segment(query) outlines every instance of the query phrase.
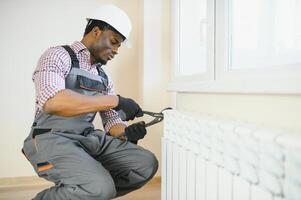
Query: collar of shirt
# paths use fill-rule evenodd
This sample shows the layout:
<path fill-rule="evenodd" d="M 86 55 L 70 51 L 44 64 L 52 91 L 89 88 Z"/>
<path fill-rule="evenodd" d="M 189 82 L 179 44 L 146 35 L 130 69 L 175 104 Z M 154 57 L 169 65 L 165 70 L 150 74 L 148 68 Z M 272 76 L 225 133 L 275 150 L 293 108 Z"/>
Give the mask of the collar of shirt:
<path fill-rule="evenodd" d="M 74 50 L 75 54 L 83 58 L 84 59 L 82 61 L 86 62 L 88 64 L 88 68 L 91 69 L 98 67 L 95 65 L 91 65 L 90 59 L 90 55 L 91 55 L 89 51 L 85 45 L 79 41 L 75 41 L 71 46 L 72 49 Z M 79 57 L 78 59 L 80 60 Z"/>
<path fill-rule="evenodd" d="M 82 43 L 78 41 L 76 41 L 71 45 L 72 49 L 76 52 L 74 53 L 79 53 L 83 51 L 84 52 L 88 55 L 90 56 L 90 53 L 86 46 Z"/>
<path fill-rule="evenodd" d="M 71 46 L 71 47 L 75 52 L 77 54 L 84 54 L 84 56 L 86 59 L 86 60 L 90 62 L 90 55 L 91 55 L 89 51 L 85 45 L 79 41 L 75 41 Z M 90 69 L 95 68 L 99 70 L 99 69 L 104 70 L 102 69 L 102 65 L 101 63 L 97 63 L 92 65 L 90 63 Z"/>

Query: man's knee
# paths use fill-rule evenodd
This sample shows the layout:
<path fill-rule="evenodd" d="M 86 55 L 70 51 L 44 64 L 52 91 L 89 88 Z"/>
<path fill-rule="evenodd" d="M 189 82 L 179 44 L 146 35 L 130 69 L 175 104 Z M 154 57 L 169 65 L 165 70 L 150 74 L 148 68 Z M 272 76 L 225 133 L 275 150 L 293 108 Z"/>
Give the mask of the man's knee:
<path fill-rule="evenodd" d="M 157 171 L 158 169 L 158 161 L 154 154 L 153 153 L 149 151 L 145 151 L 144 154 L 143 159 L 140 163 L 141 165 L 142 173 L 146 180 L 147 181 L 153 177 Z"/>

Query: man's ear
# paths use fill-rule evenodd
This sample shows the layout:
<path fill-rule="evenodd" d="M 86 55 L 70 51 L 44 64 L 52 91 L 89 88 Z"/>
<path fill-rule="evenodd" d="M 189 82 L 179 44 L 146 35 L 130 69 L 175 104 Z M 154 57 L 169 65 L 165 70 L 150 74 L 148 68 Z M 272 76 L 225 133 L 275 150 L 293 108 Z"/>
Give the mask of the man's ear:
<path fill-rule="evenodd" d="M 98 27 L 96 26 L 94 27 L 93 27 L 92 31 L 91 31 L 94 38 L 98 38 L 102 35 L 103 31 Z"/>

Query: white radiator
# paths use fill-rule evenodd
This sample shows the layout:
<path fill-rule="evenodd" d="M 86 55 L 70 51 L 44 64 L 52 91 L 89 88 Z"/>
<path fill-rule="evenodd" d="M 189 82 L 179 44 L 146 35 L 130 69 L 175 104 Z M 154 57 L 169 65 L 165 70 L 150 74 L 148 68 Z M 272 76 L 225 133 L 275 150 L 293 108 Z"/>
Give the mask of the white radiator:
<path fill-rule="evenodd" d="M 301 135 L 288 133 L 282 130 L 270 130 L 252 126 L 247 124 L 222 120 L 210 116 L 191 113 L 186 113 L 173 110 L 164 112 L 165 117 L 164 136 L 162 139 L 162 190 L 161 199 L 164 200 L 301 200 Z"/>

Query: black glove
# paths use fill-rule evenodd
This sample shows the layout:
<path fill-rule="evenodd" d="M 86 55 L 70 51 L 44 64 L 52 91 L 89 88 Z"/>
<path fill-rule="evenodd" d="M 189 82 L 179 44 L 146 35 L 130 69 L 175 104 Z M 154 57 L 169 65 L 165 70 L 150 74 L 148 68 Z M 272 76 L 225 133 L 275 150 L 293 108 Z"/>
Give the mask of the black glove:
<path fill-rule="evenodd" d="M 119 111 L 119 110 L 123 111 L 125 115 L 125 119 L 123 119 L 121 120 L 127 121 L 132 120 L 136 117 L 140 117 L 143 116 L 143 112 L 141 108 L 133 99 L 121 97 L 120 95 L 116 95 L 119 97 L 119 103 L 117 107 L 113 108 L 114 110 Z"/>
<path fill-rule="evenodd" d="M 135 123 L 125 128 L 125 133 L 124 133 L 127 139 L 128 140 L 133 142 L 137 141 L 141 139 L 146 135 L 147 131 L 145 126 L 145 122 L 144 121 L 140 121 L 142 122 Z"/>

